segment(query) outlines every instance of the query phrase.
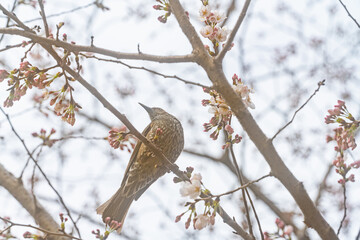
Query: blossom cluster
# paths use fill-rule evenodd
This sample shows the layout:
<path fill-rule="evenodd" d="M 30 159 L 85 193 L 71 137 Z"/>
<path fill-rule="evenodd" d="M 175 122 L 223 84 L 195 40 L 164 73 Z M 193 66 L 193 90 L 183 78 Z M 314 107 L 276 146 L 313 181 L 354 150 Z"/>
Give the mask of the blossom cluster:
<path fill-rule="evenodd" d="M 213 116 L 208 123 L 204 123 L 203 125 L 204 127 L 204 131 L 207 132 L 215 128 L 215 130 L 210 134 L 210 138 L 214 139 L 212 140 L 217 140 L 218 137 L 220 132 L 225 126 L 229 125 L 229 123 L 231 119 L 232 113 L 230 108 L 226 103 L 222 96 L 215 90 L 212 90 L 204 88 L 204 92 L 209 94 L 211 97 L 210 99 L 206 99 L 202 100 L 202 105 L 205 106 L 209 106 L 209 113 L 213 114 Z"/>
<path fill-rule="evenodd" d="M 166 23 L 168 18 L 171 14 L 171 8 L 169 2 L 166 0 L 155 0 L 159 3 L 158 5 L 154 5 L 153 8 L 156 10 L 162 10 L 166 12 L 165 14 L 158 17 L 158 20 L 163 23 Z"/>
<path fill-rule="evenodd" d="M 109 131 L 108 140 L 109 144 L 115 149 L 119 148 L 123 151 L 125 147 L 130 153 L 132 148 L 133 150 L 137 141 L 137 140 L 134 136 L 130 134 L 126 126 L 121 126 L 120 128 L 114 127 Z"/>
<path fill-rule="evenodd" d="M 233 82 L 233 86 L 232 86 L 234 90 L 242 99 L 246 107 L 248 107 L 252 109 L 255 109 L 255 106 L 250 97 L 250 93 L 254 93 L 254 89 L 250 88 L 242 82 L 241 78 L 239 78 L 235 73 L 232 78 Z"/>
<path fill-rule="evenodd" d="M 58 116 L 62 116 L 62 120 L 65 121 L 71 125 L 74 125 L 76 119 L 75 118 L 75 111 L 79 111 L 77 110 L 82 108 L 81 107 L 80 105 L 76 103 L 72 96 L 71 92 L 72 90 L 71 86 L 67 83 L 58 91 L 53 91 L 45 92 L 45 98 L 52 96 L 52 98 L 50 101 L 50 106 L 54 105 L 54 111 Z M 70 98 L 69 100 L 65 97 L 70 93 Z"/>
<path fill-rule="evenodd" d="M 46 238 L 41 236 L 37 234 L 32 234 L 31 232 L 27 231 L 24 233 L 23 234 L 23 238 L 28 239 L 34 239 L 41 240 L 45 240 Z"/>
<path fill-rule="evenodd" d="M 73 90 L 68 81 L 73 81 L 73 79 L 67 78 L 65 83 L 60 90 L 54 91 L 48 91 L 47 88 L 57 79 L 65 74 L 59 72 L 52 76 L 46 72 L 55 67 L 40 70 L 37 66 L 33 66 L 27 61 L 20 63 L 20 66 L 9 72 L 5 70 L 0 70 L 0 82 L 8 78 L 9 93 L 10 92 L 4 103 L 4 107 L 12 107 L 15 101 L 19 101 L 21 97 L 25 95 L 28 89 L 32 89 L 34 87 L 41 90 L 45 90 L 41 97 L 36 99 L 39 103 L 51 97 L 50 106 L 54 105 L 54 111 L 58 116 L 62 116 L 62 119 L 72 125 L 75 123 L 75 113 L 81 106 L 75 102 L 72 96 L 72 92 Z M 66 99 L 68 94 L 70 95 L 70 99 Z"/>
<path fill-rule="evenodd" d="M 212 201 L 209 199 L 204 201 L 205 203 L 205 207 L 203 213 L 199 214 L 196 211 L 196 203 L 200 201 L 198 198 L 203 192 L 207 192 L 209 190 L 202 190 L 202 177 L 200 173 L 192 174 L 194 169 L 192 167 L 188 167 L 184 173 L 190 178 L 190 182 L 182 182 L 182 186 L 180 190 L 180 194 L 184 197 L 188 197 L 195 200 L 194 202 L 188 202 L 184 205 L 189 207 L 187 210 L 176 217 L 175 222 L 179 222 L 184 215 L 188 212 L 190 213 L 185 224 L 185 228 L 188 229 L 192 221 L 194 229 L 199 230 L 211 225 L 215 225 L 215 219 L 217 207 L 219 206 L 219 199 Z M 175 177 L 173 182 L 181 182 L 181 179 Z"/>
<path fill-rule="evenodd" d="M 264 239 L 267 240 L 279 239 L 280 238 L 289 240 L 291 239 L 291 235 L 293 231 L 293 227 L 290 225 L 285 225 L 285 224 L 281 219 L 277 218 L 276 218 L 275 222 L 277 226 L 277 231 L 274 233 L 272 233 L 264 232 Z"/>
<path fill-rule="evenodd" d="M 27 61 L 21 62 L 19 68 L 16 68 L 8 73 L 6 70 L 0 70 L 0 82 L 8 78 L 8 84 L 10 93 L 4 103 L 4 107 L 10 107 L 14 105 L 14 101 L 19 101 L 21 97 L 25 95 L 27 91 L 27 89 L 31 89 L 35 87 L 39 89 L 43 89 L 51 84 L 51 83 L 55 78 L 51 79 L 50 80 L 48 76 L 45 71 L 43 71 L 32 65 Z"/>
<path fill-rule="evenodd" d="M 335 129 L 334 130 L 334 136 L 327 136 L 326 139 L 327 142 L 334 141 L 336 142 L 335 151 L 339 154 L 332 164 L 336 167 L 335 171 L 343 177 L 337 181 L 341 184 L 344 184 L 349 181 L 353 182 L 355 181 L 354 174 L 350 174 L 348 177 L 348 172 L 353 168 L 359 168 L 360 164 L 360 161 L 356 161 L 350 164 L 346 164 L 345 151 L 349 149 L 354 150 L 357 145 L 355 141 L 354 135 L 355 131 L 359 128 L 360 122 L 356 120 L 348 110 L 346 106 L 344 101 L 338 100 L 338 104 L 334 106 L 334 109 L 327 110 L 329 114 L 325 118 L 325 124 L 337 123 L 341 126 Z"/>
<path fill-rule="evenodd" d="M 28 231 L 27 230 L 24 234 L 23 232 L 23 238 L 27 239 L 31 239 L 42 240 L 48 239 L 48 237 L 46 235 L 43 237 L 37 234 L 34 234 Z M 61 228 L 57 229 L 65 235 L 67 235 L 65 231 L 65 224 L 68 220 L 68 218 L 63 216 L 65 215 L 62 213 L 60 213 L 59 216 L 61 223 L 60 222 L 60 227 Z"/>
<path fill-rule="evenodd" d="M 40 134 L 35 132 L 33 133 L 32 134 L 33 137 L 37 137 L 43 140 L 43 145 L 45 146 L 52 147 L 53 145 L 56 141 L 57 140 L 51 139 L 50 140 L 51 136 L 57 131 L 55 129 L 51 129 L 50 133 L 47 136 L 46 131 L 47 130 L 41 129 L 40 132 Z"/>
<path fill-rule="evenodd" d="M 202 100 L 202 106 L 209 106 L 209 112 L 213 114 L 213 116 L 208 123 L 203 124 L 205 133 L 214 128 L 216 129 L 209 135 L 213 140 L 217 140 L 221 130 L 223 129 L 226 131 L 227 137 L 226 143 L 221 147 L 224 149 L 229 147 L 233 144 L 241 142 L 242 137 L 237 134 L 233 137 L 234 130 L 231 126 L 231 122 L 232 112 L 230 108 L 226 103 L 222 96 L 215 90 L 209 89 L 204 88 L 204 92 L 209 94 L 212 98 Z M 250 97 L 250 93 L 253 93 L 254 91 L 242 82 L 240 78 L 235 74 L 234 74 L 232 78 L 233 82 L 233 88 L 236 93 L 241 97 L 246 107 L 255 108 L 255 106 Z"/>
<path fill-rule="evenodd" d="M 60 229 L 59 229 L 60 231 L 65 233 L 65 224 L 68 220 L 68 218 L 63 216 L 65 215 L 62 213 L 59 214 L 59 215 L 61 223 L 60 225 Z"/>
<path fill-rule="evenodd" d="M 101 234 L 100 230 L 98 228 L 95 232 L 95 230 L 91 231 L 93 232 L 91 233 L 95 235 L 95 237 L 101 240 L 106 240 L 112 232 L 116 231 L 120 229 L 121 229 L 122 225 L 123 224 L 117 221 L 113 220 L 112 221 L 110 217 L 107 217 L 105 220 L 105 230 L 104 234 Z"/>
<path fill-rule="evenodd" d="M 212 43 L 215 50 L 215 53 L 210 51 L 208 46 L 205 46 L 211 55 L 215 55 L 218 49 L 220 41 L 221 42 L 225 42 L 229 33 L 229 31 L 226 26 L 220 27 L 219 24 L 220 23 L 226 19 L 225 15 L 216 10 L 211 10 L 210 6 L 208 5 L 208 1 L 202 1 L 203 5 L 199 11 L 200 19 L 206 25 L 200 30 L 200 34 L 205 38 L 209 39 Z"/>

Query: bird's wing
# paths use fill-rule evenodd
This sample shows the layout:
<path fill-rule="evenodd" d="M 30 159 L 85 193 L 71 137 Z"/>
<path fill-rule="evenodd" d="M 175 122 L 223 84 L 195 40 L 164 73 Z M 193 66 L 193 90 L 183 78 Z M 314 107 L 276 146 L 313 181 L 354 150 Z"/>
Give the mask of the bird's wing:
<path fill-rule="evenodd" d="M 121 185 L 121 187 L 126 183 L 128 176 L 129 171 L 131 168 L 137 157 L 140 147 L 142 143 L 139 139 L 132 154 L 130 158 L 129 162 L 125 171 L 123 179 Z M 143 130 L 142 135 L 146 137 L 151 128 L 151 123 Z"/>
<path fill-rule="evenodd" d="M 143 193 L 158 179 L 155 179 L 153 180 L 146 185 L 146 186 L 141 189 L 135 194 L 135 198 L 134 198 L 136 202 L 139 198 L 140 198 Z"/>

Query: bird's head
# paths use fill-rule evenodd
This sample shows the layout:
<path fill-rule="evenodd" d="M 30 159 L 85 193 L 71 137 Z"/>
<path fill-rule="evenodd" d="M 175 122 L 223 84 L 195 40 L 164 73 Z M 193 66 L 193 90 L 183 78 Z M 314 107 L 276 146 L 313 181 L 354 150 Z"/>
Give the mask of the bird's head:
<path fill-rule="evenodd" d="M 150 118 L 152 121 L 157 117 L 164 115 L 170 115 L 167 112 L 160 108 L 154 107 L 152 108 L 145 105 L 141 103 L 139 103 L 148 113 Z"/>

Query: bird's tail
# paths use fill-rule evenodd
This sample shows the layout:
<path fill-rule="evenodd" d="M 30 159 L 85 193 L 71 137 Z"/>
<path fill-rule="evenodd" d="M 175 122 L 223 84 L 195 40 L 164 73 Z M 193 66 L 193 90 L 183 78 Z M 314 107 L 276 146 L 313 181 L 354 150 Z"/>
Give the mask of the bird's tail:
<path fill-rule="evenodd" d="M 130 198 L 123 197 L 119 189 L 111 198 L 101 205 L 96 209 L 97 213 L 102 215 L 102 218 L 104 222 L 107 217 L 110 217 L 111 220 L 113 220 L 117 221 L 122 224 L 120 228 L 116 231 L 119 233 L 121 232 L 124 221 L 129 208 L 134 199 L 134 196 L 128 197 Z"/>

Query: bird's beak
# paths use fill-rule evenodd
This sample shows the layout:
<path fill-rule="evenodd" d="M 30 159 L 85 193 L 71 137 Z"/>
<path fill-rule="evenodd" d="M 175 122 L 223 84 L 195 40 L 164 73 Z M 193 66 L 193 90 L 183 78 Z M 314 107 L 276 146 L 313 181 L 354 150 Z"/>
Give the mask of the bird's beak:
<path fill-rule="evenodd" d="M 153 112 L 152 108 L 149 107 L 139 102 L 140 105 L 147 111 L 150 116 L 154 115 L 153 114 Z"/>

